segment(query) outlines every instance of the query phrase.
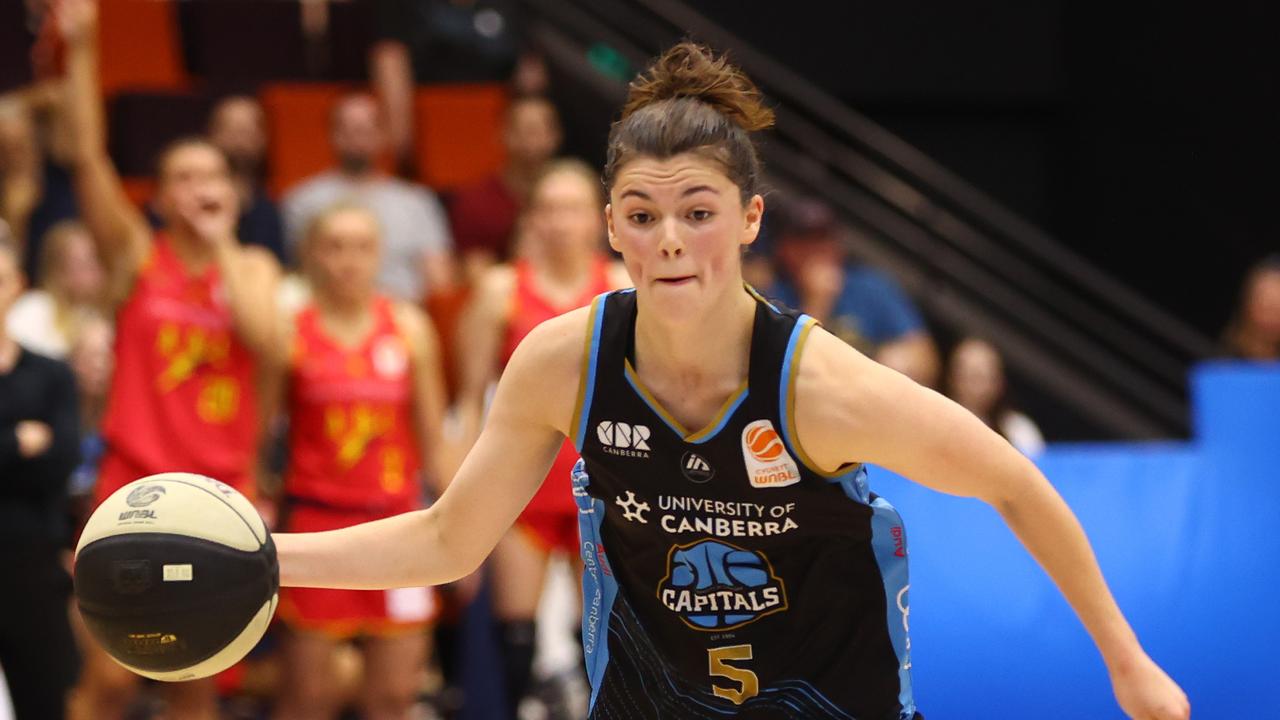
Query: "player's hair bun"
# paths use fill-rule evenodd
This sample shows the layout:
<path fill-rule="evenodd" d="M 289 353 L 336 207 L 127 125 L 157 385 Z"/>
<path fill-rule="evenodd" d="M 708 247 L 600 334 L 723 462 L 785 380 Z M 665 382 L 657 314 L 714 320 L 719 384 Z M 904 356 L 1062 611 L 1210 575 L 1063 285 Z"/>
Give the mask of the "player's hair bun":
<path fill-rule="evenodd" d="M 767 129 L 774 124 L 774 112 L 764 104 L 759 89 L 740 69 L 729 62 L 726 56 L 694 42 L 684 41 L 670 48 L 630 83 L 627 101 L 622 112 L 624 120 L 638 109 L 666 100 L 692 98 L 705 103 L 748 132 Z"/>

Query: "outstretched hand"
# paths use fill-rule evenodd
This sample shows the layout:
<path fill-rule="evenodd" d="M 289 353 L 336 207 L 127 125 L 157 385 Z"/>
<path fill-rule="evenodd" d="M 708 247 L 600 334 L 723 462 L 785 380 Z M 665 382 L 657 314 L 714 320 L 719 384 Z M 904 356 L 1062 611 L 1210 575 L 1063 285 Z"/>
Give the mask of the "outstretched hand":
<path fill-rule="evenodd" d="M 1140 660 L 1127 667 L 1114 671 L 1111 676 L 1114 692 L 1121 707 L 1132 720 L 1190 720 L 1190 704 L 1184 692 L 1167 674 L 1148 657 L 1143 655 Z"/>
<path fill-rule="evenodd" d="M 90 39 L 96 31 L 98 23 L 98 13 L 97 0 L 58 0 L 54 8 L 54 13 L 59 34 L 64 41 L 70 45 L 84 42 Z"/>

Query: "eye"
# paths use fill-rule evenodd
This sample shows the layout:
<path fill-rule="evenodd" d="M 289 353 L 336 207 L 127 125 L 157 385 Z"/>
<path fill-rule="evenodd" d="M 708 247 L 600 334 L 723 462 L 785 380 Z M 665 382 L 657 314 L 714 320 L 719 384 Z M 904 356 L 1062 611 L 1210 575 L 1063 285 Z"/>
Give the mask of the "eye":
<path fill-rule="evenodd" d="M 690 218 L 697 222 L 702 222 L 710 219 L 713 214 L 711 211 L 703 209 L 698 209 L 689 213 Z"/>
<path fill-rule="evenodd" d="M 638 225 L 643 225 L 648 223 L 652 218 L 652 216 L 645 212 L 635 212 L 628 216 L 632 222 Z"/>

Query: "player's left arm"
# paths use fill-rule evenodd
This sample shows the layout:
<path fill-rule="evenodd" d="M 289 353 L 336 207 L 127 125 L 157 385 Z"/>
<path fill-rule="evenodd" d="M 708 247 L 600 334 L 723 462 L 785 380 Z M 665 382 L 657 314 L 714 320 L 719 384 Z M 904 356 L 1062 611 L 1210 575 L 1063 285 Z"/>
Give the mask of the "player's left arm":
<path fill-rule="evenodd" d="M 940 394 L 870 360 L 820 328 L 812 332 L 800 361 L 796 392 L 796 433 L 805 453 L 825 471 L 854 462 L 874 463 L 944 493 L 979 498 L 993 507 L 1052 578 L 1092 636 L 1107 665 L 1119 703 L 1130 716 L 1141 720 L 1182 720 L 1189 717 L 1189 705 L 1184 693 L 1145 653 L 1106 584 L 1083 529 L 1065 502 L 1034 464 L 969 412 Z"/>
<path fill-rule="evenodd" d="M 407 303 L 398 303 L 395 307 L 395 320 L 407 342 L 412 374 L 413 404 L 416 437 L 424 457 L 424 468 L 429 484 L 436 493 L 444 492 L 444 478 L 450 477 L 452 468 L 445 467 L 443 462 L 445 454 L 442 425 L 443 421 L 445 388 L 438 336 L 429 318 L 417 308 Z"/>
<path fill-rule="evenodd" d="M 277 331 L 279 327 L 276 298 L 280 274 L 279 266 L 273 255 L 263 247 L 239 245 L 233 238 L 212 244 L 229 306 L 235 331 L 243 343 L 261 360 L 268 358 L 280 347 Z"/>

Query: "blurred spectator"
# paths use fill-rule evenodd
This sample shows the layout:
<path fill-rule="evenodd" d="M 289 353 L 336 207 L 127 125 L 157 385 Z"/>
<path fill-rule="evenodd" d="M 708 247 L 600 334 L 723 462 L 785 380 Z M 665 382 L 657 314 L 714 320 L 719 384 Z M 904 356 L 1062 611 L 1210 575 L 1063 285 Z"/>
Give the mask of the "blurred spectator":
<path fill-rule="evenodd" d="M 18 241 L 25 244 L 28 220 L 39 199 L 40 191 L 40 168 L 41 160 L 33 117 L 26 103 L 15 95 L 0 99 L 0 218 L 7 222 L 10 230 Z"/>
<path fill-rule="evenodd" d="M 278 208 L 265 192 L 263 185 L 267 139 L 264 110 L 254 97 L 240 95 L 225 98 L 216 105 L 210 116 L 208 131 L 211 142 L 226 154 L 232 173 L 232 179 L 240 199 L 240 214 L 236 231 L 240 243 L 261 246 L 270 250 L 282 264 L 285 260 L 282 222 Z"/>
<path fill-rule="evenodd" d="M 299 244 L 310 222 L 323 210 L 339 202 L 351 202 L 370 208 L 379 221 L 383 240 L 382 263 L 378 279 L 379 289 L 401 299 L 419 303 L 430 291 L 450 287 L 453 276 L 453 258 L 446 215 L 436 195 L 425 187 L 385 176 L 378 171 L 375 163 L 385 148 L 385 134 L 379 109 L 373 98 L 366 94 L 352 94 L 341 99 L 333 112 L 331 141 L 339 162 L 338 167 L 307 180 L 289 192 L 283 202 L 287 241 L 291 257 L 296 257 Z"/>
<path fill-rule="evenodd" d="M 55 225 L 46 235 L 41 248 L 40 273 L 42 280 L 38 289 L 29 290 L 14 304 L 7 317 L 8 331 L 19 342 L 30 349 L 48 356 L 60 359 L 67 357 L 80 324 L 88 317 L 101 311 L 104 298 L 105 274 L 92 239 L 86 227 L 78 221 L 67 220 Z"/>
<path fill-rule="evenodd" d="M 0 664 L 4 669 L 17 718 L 63 719 L 68 693 L 76 679 L 79 660 L 67 613 L 72 584 L 61 559 L 70 537 L 65 513 L 67 480 L 77 461 L 78 428 L 75 381 L 65 364 L 31 352 L 19 345 L 0 327 L 0 462 L 0 541 L 4 546 L 6 589 L 0 596 Z M 0 314 L 6 313 L 21 292 L 23 283 L 17 250 L 10 236 L 0 236 Z"/>
<path fill-rule="evenodd" d="M 61 82 L 47 81 L 0 97 L 0 218 L 8 222 L 14 234 L 28 281 L 38 285 L 41 281 L 39 265 L 41 255 L 40 244 L 49 229 L 60 221 L 77 218 L 78 210 L 69 170 L 70 156 L 68 130 L 62 106 L 64 94 Z"/>
<path fill-rule="evenodd" d="M 455 242 L 467 280 L 474 280 L 489 265 L 508 260 L 512 254 L 517 219 L 535 179 L 559 148 L 561 137 L 559 118 L 554 105 L 544 97 L 531 96 L 514 99 L 507 110 L 503 138 L 507 153 L 507 166 L 490 177 L 458 191 L 450 204 L 450 218 Z"/>
<path fill-rule="evenodd" d="M 776 240 L 779 276 L 767 295 L 816 318 L 832 333 L 865 354 L 902 372 L 922 385 L 933 386 L 937 379 L 939 362 L 936 348 L 917 309 L 892 278 L 876 269 L 851 263 L 846 256 L 842 240 L 844 231 L 829 208 L 816 200 L 800 200 L 785 210 Z"/>
<path fill-rule="evenodd" d="M 289 420 L 289 461 L 284 488 L 287 532 L 327 531 L 421 508 L 423 475 L 437 482 L 444 395 L 438 348 L 431 323 L 416 306 L 392 300 L 377 291 L 375 284 L 381 246 L 377 218 L 361 207 L 340 205 L 324 210 L 310 226 L 301 253 L 312 291 L 311 300 L 282 331 L 272 369 L 284 375 L 271 384 L 284 389 Z M 359 638 L 366 670 L 359 704 L 366 718 L 407 718 L 417 697 L 427 648 L 425 633 L 436 612 L 435 591 L 424 586 L 381 591 L 304 588 L 283 588 L 277 615 L 289 630 L 283 642 L 283 688 L 273 717 L 283 720 L 335 717 L 343 703 L 333 692 L 332 656 L 340 642 Z"/>
<path fill-rule="evenodd" d="M 94 314 L 86 317 L 81 323 L 71 345 L 68 361 L 75 376 L 79 393 L 81 451 L 79 465 L 71 477 L 70 492 L 73 499 L 84 498 L 87 503 L 97 478 L 98 467 L 105 450 L 101 429 L 114 363 L 112 347 L 114 336 L 112 324 L 100 315 Z"/>
<path fill-rule="evenodd" d="M 167 146 L 157 164 L 156 205 L 166 227 L 156 232 L 124 193 L 122 181 L 106 152 L 104 110 L 97 70 L 99 63 L 97 3 L 92 0 L 60 0 L 55 18 L 66 45 L 68 116 L 74 131 L 75 184 L 87 227 L 107 268 L 110 309 L 116 320 L 115 367 L 102 429 L 107 445 L 94 491 L 97 502 L 139 477 L 180 468 L 219 479 L 251 497 L 255 494 L 255 459 L 260 433 L 256 382 L 265 354 L 273 349 L 277 263 L 265 249 L 240 246 L 235 236 L 239 202 L 224 153 L 203 138 L 185 138 Z M 123 718 L 140 685 L 140 678 L 112 662 L 101 649 L 87 643 L 85 671 L 75 696 L 79 717 L 106 720 Z M 165 685 L 171 717 L 201 719 L 217 717 L 217 691 L 211 678 Z"/>
<path fill-rule="evenodd" d="M 486 393 L 525 336 L 543 321 L 590 303 L 597 294 L 632 284 L 623 266 L 605 254 L 602 186 L 597 171 L 576 159 L 552 161 L 533 186 L 527 212 L 528 252 L 513 263 L 491 267 L 482 277 L 462 325 L 459 347 L 464 382 L 459 404 L 467 437 L 478 436 Z M 509 709 L 513 717 L 530 685 L 534 646 L 534 623 L 552 553 L 562 553 L 578 563 L 577 511 L 567 479 L 578 457 L 572 442 L 566 441 L 544 482 L 491 555 L 494 612 L 498 617 Z"/>
<path fill-rule="evenodd" d="M 515 3 L 508 0 L 376 0 L 376 33 L 379 39 L 370 50 L 371 80 L 388 113 L 391 145 L 399 171 L 412 176 L 414 124 L 412 92 L 415 83 L 505 83 L 515 75 L 522 81 L 524 92 L 545 92 L 546 72 L 537 72 L 536 56 L 521 57 L 519 24 Z"/>
<path fill-rule="evenodd" d="M 1039 428 L 1029 417 L 1013 408 L 1009 400 L 1002 358 L 994 345 L 976 338 L 967 338 L 957 345 L 951 355 L 947 370 L 946 390 L 949 397 L 967 409 L 1004 437 L 1023 454 L 1034 457 L 1043 451 L 1045 442 Z"/>
<path fill-rule="evenodd" d="M 1244 359 L 1271 361 L 1280 360 L 1280 256 L 1270 256 L 1252 267 L 1245 279 L 1236 313 L 1224 332 L 1223 339 L 1226 350 L 1232 356 Z"/>

